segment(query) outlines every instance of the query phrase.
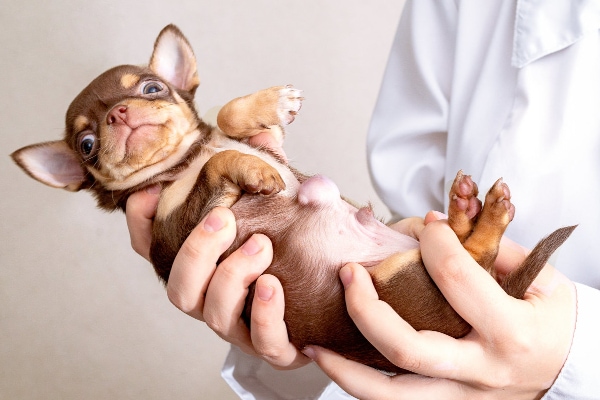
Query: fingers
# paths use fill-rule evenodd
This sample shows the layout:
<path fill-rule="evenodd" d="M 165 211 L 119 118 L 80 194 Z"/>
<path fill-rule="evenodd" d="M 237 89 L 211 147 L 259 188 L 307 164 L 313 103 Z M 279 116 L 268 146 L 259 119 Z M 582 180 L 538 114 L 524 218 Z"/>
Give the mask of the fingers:
<path fill-rule="evenodd" d="M 392 398 L 397 399 L 398 393 L 395 397 L 389 395 L 391 382 L 389 377 L 365 365 L 348 360 L 334 352 L 317 346 L 308 346 L 303 352 L 316 362 L 323 371 L 345 391 L 349 394 L 360 399 L 381 399 Z"/>
<path fill-rule="evenodd" d="M 235 238 L 236 230 L 234 216 L 228 208 L 217 207 L 208 214 L 190 234 L 182 246 L 174 261 L 167 286 L 167 295 L 171 302 L 179 309 L 196 319 L 203 320 L 204 298 L 210 281 L 216 267 L 216 263 L 221 255 L 231 244 Z"/>
<path fill-rule="evenodd" d="M 363 267 L 357 264 L 347 264 L 340 272 L 340 278 L 344 284 L 346 303 L 349 314 L 363 335 L 390 361 L 401 368 L 429 376 L 438 377 L 455 377 L 453 367 L 457 365 L 457 360 L 464 352 L 464 346 L 452 338 L 437 332 L 427 331 L 417 332 L 406 322 L 386 303 L 379 300 L 369 274 Z"/>
<path fill-rule="evenodd" d="M 303 351 L 316 362 L 323 371 L 345 391 L 354 397 L 366 400 L 372 399 L 376 400 L 385 399 L 402 400 L 407 399 L 433 400 L 444 399 L 448 400 L 465 398 L 465 391 L 460 389 L 454 381 L 434 379 L 420 375 L 412 374 L 389 376 L 362 364 L 347 359 L 329 350 L 315 346 L 309 346 Z"/>
<path fill-rule="evenodd" d="M 424 219 L 417 217 L 412 217 L 403 219 L 389 226 L 393 229 L 401 233 L 412 237 L 418 239 L 421 232 L 424 227 Z"/>
<path fill-rule="evenodd" d="M 424 219 L 425 226 L 431 222 L 435 222 L 433 221 L 448 219 L 447 215 L 437 211 L 432 210 L 427 213 Z"/>
<path fill-rule="evenodd" d="M 421 251 L 423 260 L 428 272 L 452 307 L 470 324 L 478 330 L 487 331 L 496 327 L 500 328 L 503 324 L 510 320 L 510 316 L 516 306 L 513 299 L 508 296 L 488 273 L 476 263 L 467 251 L 463 248 L 455 234 L 445 221 L 439 221 L 428 224 L 421 234 Z"/>
<path fill-rule="evenodd" d="M 284 295 L 282 286 L 278 279 L 271 275 L 265 274 L 257 279 L 251 318 L 251 337 L 254 348 L 259 355 L 277 369 L 294 369 L 311 362 L 296 347 L 289 342 L 286 325 L 284 321 Z"/>
<path fill-rule="evenodd" d="M 161 189 L 159 185 L 153 185 L 145 190 L 134 193 L 128 198 L 126 205 L 126 218 L 131 240 L 131 246 L 136 252 L 149 261 L 150 261 L 150 247 L 152 235 L 152 224 L 158 202 Z"/>
<path fill-rule="evenodd" d="M 249 287 L 270 264 L 272 260 L 272 245 L 266 236 L 258 234 L 252 236 L 245 244 L 220 263 L 219 267 L 214 274 L 206 292 L 203 311 L 203 317 L 209 327 L 227 341 L 237 345 L 249 354 L 255 354 L 248 329 L 241 318 L 244 309 Z"/>

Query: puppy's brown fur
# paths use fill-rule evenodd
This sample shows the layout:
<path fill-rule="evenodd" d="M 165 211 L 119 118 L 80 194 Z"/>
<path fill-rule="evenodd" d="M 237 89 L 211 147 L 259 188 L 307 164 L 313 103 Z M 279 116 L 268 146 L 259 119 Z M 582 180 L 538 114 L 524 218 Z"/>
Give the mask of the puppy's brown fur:
<path fill-rule="evenodd" d="M 322 177 L 308 177 L 288 166 L 281 147 L 255 148 L 247 144 L 250 139 L 266 132 L 282 140 L 285 125 L 293 121 L 302 101 L 299 91 L 289 86 L 274 87 L 234 100 L 223 107 L 218 117 L 219 128 L 208 125 L 199 118 L 192 102 L 199 82 L 194 54 L 187 40 L 176 27 L 169 25 L 159 35 L 148 67 L 125 65 L 110 69 L 91 82 L 74 100 L 67 111 L 65 139 L 28 146 L 13 153 L 14 160 L 32 177 L 51 186 L 73 191 L 87 189 L 95 195 L 100 207 L 109 210 L 124 209 L 130 193 L 156 183 L 162 184 L 162 193 L 154 223 L 151 256 L 157 274 L 166 282 L 176 254 L 191 230 L 215 206 L 231 206 L 238 223 L 238 236 L 224 258 L 255 232 L 265 233 L 274 244 L 274 262 L 267 271 L 282 280 L 286 298 L 286 322 L 291 342 L 300 348 L 310 344 L 325 346 L 350 358 L 387 371 L 403 372 L 378 353 L 362 336 L 346 313 L 342 288 L 338 278 L 338 270 L 345 262 L 359 262 L 369 269 L 381 299 L 387 302 L 416 329 L 436 330 L 455 337 L 464 336 L 471 328 L 448 304 L 423 268 L 417 242 L 386 227 L 375 219 L 368 208 L 357 209 L 342 201 L 334 184 Z M 477 187 L 469 177 L 459 172 L 450 193 L 449 223 L 472 256 L 491 274 L 501 238 L 514 213 L 507 186 L 499 180 L 489 191 L 484 206 L 477 200 Z M 569 236 L 572 227 L 557 231 L 540 243 L 524 264 L 500 282 L 508 294 L 520 298 L 555 249 Z M 249 322 L 252 295 L 249 295 L 244 317 Z"/>

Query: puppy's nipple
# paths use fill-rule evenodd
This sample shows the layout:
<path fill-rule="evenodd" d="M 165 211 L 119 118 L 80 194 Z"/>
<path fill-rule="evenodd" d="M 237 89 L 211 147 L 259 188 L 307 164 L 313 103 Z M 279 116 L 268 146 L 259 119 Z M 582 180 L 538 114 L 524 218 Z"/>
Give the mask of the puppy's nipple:
<path fill-rule="evenodd" d="M 322 175 L 316 175 L 303 182 L 298 191 L 298 199 L 299 203 L 304 205 L 311 204 L 329 204 L 340 200 L 340 193 L 338 188 L 334 182 L 328 178 Z"/>

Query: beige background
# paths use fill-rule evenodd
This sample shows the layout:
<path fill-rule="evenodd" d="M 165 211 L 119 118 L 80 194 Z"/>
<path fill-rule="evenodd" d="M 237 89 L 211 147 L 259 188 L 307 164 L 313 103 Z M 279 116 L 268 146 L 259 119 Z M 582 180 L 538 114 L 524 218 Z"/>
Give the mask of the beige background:
<path fill-rule="evenodd" d="M 197 101 L 202 113 L 230 99 L 268 86 L 292 83 L 305 91 L 306 100 L 300 116 L 291 128 L 285 147 L 295 166 L 308 173 L 321 172 L 336 180 L 344 194 L 360 202 L 373 201 L 380 216 L 387 214 L 370 186 L 365 159 L 365 135 L 392 37 L 402 8 L 402 1 L 324 0 L 280 1 L 191 0 L 187 1 L 82 1 L 2 0 L 0 7 L 0 181 L 2 193 L 0 209 L 0 399 L 222 399 L 235 397 L 218 375 L 228 346 L 201 323 L 181 314 L 168 301 L 150 266 L 131 250 L 123 215 L 100 213 L 87 193 L 73 194 L 44 186 L 30 179 L 13 165 L 7 154 L 24 145 L 62 137 L 64 112 L 73 97 L 98 73 L 120 63 L 146 64 L 156 35 L 165 24 L 176 23 L 190 39 L 198 58 L 201 80 Z"/>

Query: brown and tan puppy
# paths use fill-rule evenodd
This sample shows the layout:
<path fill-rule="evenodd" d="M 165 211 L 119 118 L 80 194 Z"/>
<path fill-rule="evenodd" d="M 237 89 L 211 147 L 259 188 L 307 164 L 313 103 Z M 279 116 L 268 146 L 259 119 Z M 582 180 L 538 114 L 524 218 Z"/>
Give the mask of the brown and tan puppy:
<path fill-rule="evenodd" d="M 215 206 L 230 206 L 238 222 L 238 237 L 226 255 L 236 249 L 253 233 L 260 232 L 272 239 L 274 250 L 273 263 L 267 272 L 281 279 L 286 297 L 286 322 L 291 342 L 300 348 L 310 344 L 321 345 L 368 365 L 388 371 L 403 372 L 390 363 L 365 340 L 347 315 L 338 271 L 346 262 L 360 262 L 370 271 L 381 299 L 387 302 L 417 330 L 436 330 L 455 337 L 464 336 L 471 328 L 447 303 L 424 269 L 416 240 L 392 230 L 377 220 L 369 207 L 357 208 L 342 200 L 335 184 L 323 176 L 308 177 L 289 167 L 280 148 L 256 148 L 247 144 L 250 137 L 266 132 L 282 139 L 284 126 L 292 122 L 301 105 L 301 92 L 289 86 L 274 87 L 232 101 L 223 108 L 218 117 L 218 127 L 209 126 L 199 118 L 192 101 L 199 82 L 196 63 L 190 44 L 177 28 L 170 24 L 159 34 L 148 67 L 125 65 L 110 69 L 95 79 L 73 100 L 66 114 L 65 139 L 28 146 L 13 153 L 14 160 L 32 177 L 48 185 L 73 191 L 85 189 L 94 193 L 100 207 L 107 210 L 124 209 L 129 194 L 153 184 L 161 183 L 162 191 L 153 228 L 152 261 L 158 275 L 167 282 L 173 260 L 183 242 L 195 225 Z M 507 186 L 499 180 L 489 191 L 483 206 L 477 198 L 477 187 L 468 176 L 459 173 L 450 193 L 449 223 L 472 256 L 491 274 L 500 239 L 514 212 Z M 521 267 L 499 282 L 508 294 L 520 298 L 555 249 L 568 237 L 573 228 L 565 228 L 554 233 L 540 243 Z M 249 321 L 252 295 L 249 295 L 244 317 Z"/>

